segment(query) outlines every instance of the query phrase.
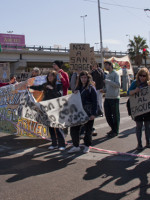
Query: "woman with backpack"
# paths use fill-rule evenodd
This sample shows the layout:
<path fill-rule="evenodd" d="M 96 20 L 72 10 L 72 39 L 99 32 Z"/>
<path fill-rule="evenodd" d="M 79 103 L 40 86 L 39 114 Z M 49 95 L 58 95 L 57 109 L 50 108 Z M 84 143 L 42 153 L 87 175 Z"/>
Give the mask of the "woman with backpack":
<path fill-rule="evenodd" d="M 135 117 L 134 120 L 136 123 L 136 134 L 138 143 L 137 150 L 141 150 L 143 149 L 142 142 L 141 137 L 142 139 L 142 132 L 143 122 L 145 127 L 146 146 L 148 148 L 150 148 L 150 112 L 143 114 Z M 133 81 L 128 91 L 128 95 L 133 96 L 131 95 L 135 95 L 134 94 L 139 92 L 141 88 L 145 87 L 149 85 L 150 85 L 150 77 L 148 69 L 144 67 L 139 70 L 136 76 L 136 80 Z"/>
<path fill-rule="evenodd" d="M 84 144 L 85 146 L 83 151 L 84 153 L 88 153 L 90 151 L 90 147 L 92 142 L 92 131 L 94 120 L 95 116 L 96 118 L 97 108 L 97 94 L 95 89 L 93 85 L 92 84 L 92 79 L 91 75 L 87 72 L 86 71 L 82 71 L 79 76 L 79 81 L 77 87 L 74 92 L 75 93 L 80 92 L 81 96 L 82 104 L 85 111 L 89 117 L 89 121 L 85 124 L 84 125 L 85 129 Z M 72 138 L 73 146 L 68 152 L 69 153 L 74 153 L 80 151 L 79 143 L 80 139 L 80 129 L 82 126 L 83 125 L 78 125 L 80 126 L 71 127 L 70 132 Z"/>

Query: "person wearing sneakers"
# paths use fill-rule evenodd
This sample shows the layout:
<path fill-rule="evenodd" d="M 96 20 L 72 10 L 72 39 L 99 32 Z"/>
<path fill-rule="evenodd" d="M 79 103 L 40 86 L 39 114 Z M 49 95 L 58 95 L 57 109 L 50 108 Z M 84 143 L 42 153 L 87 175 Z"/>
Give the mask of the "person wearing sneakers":
<path fill-rule="evenodd" d="M 76 90 L 75 89 L 74 93 L 80 92 L 81 96 L 82 104 L 85 111 L 89 117 L 89 121 L 84 125 L 85 129 L 84 144 L 85 146 L 83 151 L 84 153 L 88 153 L 90 151 L 90 147 L 92 143 L 92 131 L 95 115 L 96 117 L 97 107 L 97 95 L 96 90 L 92 84 L 91 82 L 92 78 L 90 74 L 88 72 L 84 71 L 82 71 L 79 76 L 79 81 Z M 70 128 L 70 132 L 73 144 L 73 147 L 67 152 L 70 153 L 74 153 L 80 151 L 79 143 L 80 139 L 80 128 L 83 126 L 81 125 L 77 126 L 75 126 Z"/>
<path fill-rule="evenodd" d="M 50 71 L 47 76 L 47 82 L 42 85 L 36 86 L 31 86 L 28 88 L 35 90 L 43 91 L 44 92 L 44 96 L 43 101 L 53 99 L 61 96 L 62 92 L 62 90 L 60 90 L 60 86 L 59 85 L 59 89 L 56 84 L 57 78 L 57 72 L 55 71 Z M 57 128 L 49 127 L 49 131 L 51 136 L 52 141 L 52 145 L 48 148 L 51 150 L 59 148 L 60 151 L 65 150 L 65 141 L 64 137 L 63 132 L 61 129 Z M 56 136 L 57 133 L 57 138 Z"/>
<path fill-rule="evenodd" d="M 142 141 L 142 128 L 144 123 L 145 130 L 146 146 L 146 148 L 150 148 L 150 112 L 148 112 L 137 116 L 133 119 L 136 123 L 136 135 L 138 144 L 137 149 L 139 151 L 143 150 Z M 127 94 L 131 96 L 136 94 L 137 93 L 142 89 L 140 88 L 147 87 L 149 84 L 150 86 L 150 77 L 148 69 L 145 67 L 139 70 L 136 76 L 136 80 L 134 80 L 129 88 L 128 92 Z"/>
<path fill-rule="evenodd" d="M 120 96 L 120 84 L 119 77 L 118 73 L 114 70 L 113 69 L 113 64 L 109 61 L 105 61 L 104 65 L 106 70 L 109 72 L 104 81 L 105 85 L 105 88 L 100 90 L 100 92 L 104 92 L 105 93 L 104 108 L 105 115 L 107 122 L 111 129 L 108 133 L 107 132 L 108 137 L 114 137 L 118 135 L 119 134 L 120 116 L 119 106 Z"/>

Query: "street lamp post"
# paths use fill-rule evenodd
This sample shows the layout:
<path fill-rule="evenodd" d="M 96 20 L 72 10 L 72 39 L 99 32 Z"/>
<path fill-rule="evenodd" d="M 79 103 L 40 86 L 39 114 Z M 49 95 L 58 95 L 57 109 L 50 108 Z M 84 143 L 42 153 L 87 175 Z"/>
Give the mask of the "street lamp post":
<path fill-rule="evenodd" d="M 83 15 L 85 16 L 79 16 L 83 19 L 83 23 L 84 33 L 84 43 L 86 43 L 86 39 L 85 28 L 85 17 L 87 17 L 87 15 Z"/>
<path fill-rule="evenodd" d="M 99 19 L 99 23 L 100 37 L 100 47 L 101 59 L 102 65 L 102 69 L 104 69 L 103 55 L 103 48 L 102 35 L 102 31 L 101 22 L 101 18 L 100 5 L 100 0 L 98 0 L 98 9 Z"/>

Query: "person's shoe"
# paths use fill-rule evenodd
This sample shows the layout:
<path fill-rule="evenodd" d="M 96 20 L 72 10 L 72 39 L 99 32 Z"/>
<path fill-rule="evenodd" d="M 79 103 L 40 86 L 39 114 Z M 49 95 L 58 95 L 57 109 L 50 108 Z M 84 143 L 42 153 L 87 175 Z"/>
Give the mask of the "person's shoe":
<path fill-rule="evenodd" d="M 146 143 L 146 148 L 150 148 L 150 143 Z"/>
<path fill-rule="evenodd" d="M 73 146 L 68 152 L 68 153 L 72 153 L 79 152 L 81 150 L 80 147 L 77 147 Z"/>
<path fill-rule="evenodd" d="M 59 147 L 60 152 L 61 151 L 63 151 L 67 148 L 63 147 Z"/>
<path fill-rule="evenodd" d="M 90 147 L 86 146 L 85 145 L 83 152 L 84 153 L 89 153 L 90 149 Z"/>
<path fill-rule="evenodd" d="M 53 150 L 58 148 L 58 146 L 52 146 L 52 145 L 48 147 L 49 150 Z"/>
<path fill-rule="evenodd" d="M 114 132 L 112 130 L 110 131 L 105 134 L 110 135 Z"/>
<path fill-rule="evenodd" d="M 97 136 L 97 133 L 96 132 L 92 132 L 92 136 Z"/>
<path fill-rule="evenodd" d="M 136 149 L 139 151 L 143 150 L 143 146 L 142 145 L 138 145 Z"/>

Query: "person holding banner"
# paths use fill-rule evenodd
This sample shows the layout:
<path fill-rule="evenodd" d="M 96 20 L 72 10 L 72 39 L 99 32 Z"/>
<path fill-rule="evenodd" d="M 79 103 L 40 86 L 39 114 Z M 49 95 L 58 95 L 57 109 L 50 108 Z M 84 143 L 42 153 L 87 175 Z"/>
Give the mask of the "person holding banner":
<path fill-rule="evenodd" d="M 88 153 L 90 151 L 90 147 L 92 142 L 92 131 L 95 115 L 96 117 L 97 109 L 97 95 L 96 91 L 91 82 L 92 78 L 91 76 L 88 72 L 84 71 L 82 71 L 79 76 L 79 80 L 78 85 L 74 93 L 80 92 L 81 96 L 82 104 L 85 111 L 89 117 L 89 121 L 85 124 L 84 123 L 85 132 L 84 141 L 85 147 L 83 151 L 84 153 Z M 72 138 L 73 146 L 68 152 L 69 153 L 74 153 L 80 151 L 79 143 L 80 139 L 80 130 L 82 126 L 83 125 L 78 125 L 80 126 L 75 126 L 70 128 L 70 133 Z"/>
<path fill-rule="evenodd" d="M 104 65 L 106 70 L 109 71 L 109 74 L 107 74 L 105 80 L 104 79 L 105 87 L 105 88 L 100 90 L 100 92 L 104 92 L 105 93 L 104 108 L 105 115 L 107 122 L 111 129 L 108 133 L 107 132 L 108 137 L 114 137 L 118 135 L 119 134 L 120 116 L 119 106 L 120 94 L 120 84 L 119 77 L 118 73 L 114 70 L 113 69 L 113 64 L 109 61 L 105 61 Z"/>
<path fill-rule="evenodd" d="M 44 91 L 44 96 L 43 101 L 53 99 L 62 96 L 62 89 L 61 91 L 59 86 L 59 90 L 56 84 L 57 78 L 57 72 L 55 71 L 50 71 L 47 76 L 47 82 L 42 85 L 36 86 L 29 86 L 29 88 L 35 90 Z M 52 145 L 48 148 L 51 150 L 59 148 L 61 151 L 65 150 L 65 141 L 63 133 L 61 129 L 57 128 L 55 128 L 49 127 L 49 131 L 51 136 L 52 141 Z M 57 138 L 56 136 L 57 133 Z"/>
<path fill-rule="evenodd" d="M 147 148 L 150 148 L 150 112 L 148 112 L 146 113 L 135 117 L 134 120 L 136 123 L 136 135 L 138 144 L 137 149 L 139 151 L 143 149 L 142 142 L 141 137 L 142 139 L 142 127 L 144 122 L 145 129 L 146 145 Z M 150 85 L 150 77 L 148 69 L 144 67 L 139 70 L 136 76 L 136 80 L 132 82 L 132 83 L 128 91 L 128 95 L 134 95 L 134 94 L 139 92 L 141 88 L 145 87 L 149 85 Z"/>

